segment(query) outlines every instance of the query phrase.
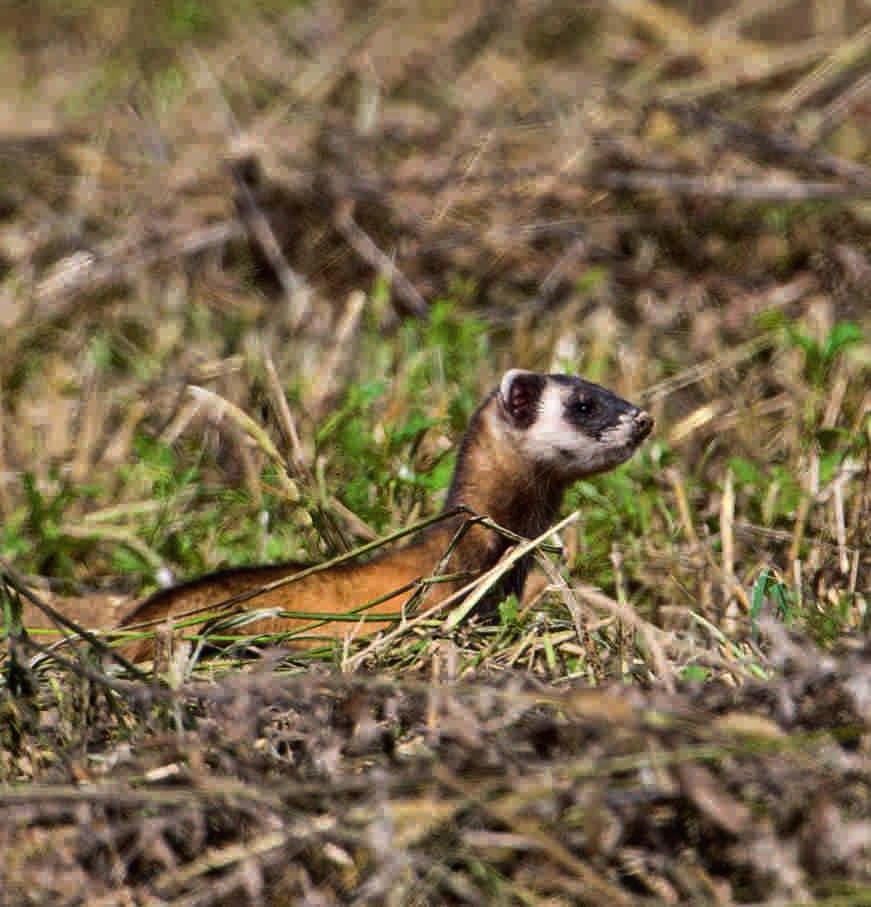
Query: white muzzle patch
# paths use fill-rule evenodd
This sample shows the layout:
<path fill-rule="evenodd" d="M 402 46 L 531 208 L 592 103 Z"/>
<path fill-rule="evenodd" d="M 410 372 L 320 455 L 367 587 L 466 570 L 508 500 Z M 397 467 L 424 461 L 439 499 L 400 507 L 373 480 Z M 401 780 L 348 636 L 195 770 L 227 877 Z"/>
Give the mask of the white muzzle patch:
<path fill-rule="evenodd" d="M 515 429 L 515 441 L 531 461 L 556 472 L 568 479 L 579 478 L 605 470 L 628 459 L 636 449 L 634 414 L 628 412 L 620 415 L 615 425 L 602 433 L 598 438 L 588 434 L 565 417 L 566 389 L 557 383 L 548 383 L 543 392 L 539 404 L 537 419 L 527 430 Z"/>

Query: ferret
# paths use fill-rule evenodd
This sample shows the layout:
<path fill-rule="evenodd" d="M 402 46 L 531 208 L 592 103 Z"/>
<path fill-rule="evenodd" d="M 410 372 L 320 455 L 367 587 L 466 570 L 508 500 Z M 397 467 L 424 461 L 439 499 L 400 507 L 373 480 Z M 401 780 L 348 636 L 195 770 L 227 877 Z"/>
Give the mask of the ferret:
<path fill-rule="evenodd" d="M 606 389 L 575 376 L 510 369 L 474 413 L 459 447 L 455 470 L 444 507 L 446 513 L 462 507 L 470 514 L 484 515 L 519 537 L 534 538 L 554 523 L 566 489 L 578 479 L 607 471 L 626 461 L 652 431 L 653 419 L 648 413 Z M 365 611 L 366 615 L 396 614 L 409 598 L 417 582 L 437 569 L 458 578 L 429 586 L 422 608 L 429 609 L 496 564 L 513 540 L 487 526 L 473 523 L 457 542 L 455 536 L 467 516 L 460 512 L 421 532 L 418 540 L 364 563 L 344 563 L 252 597 L 235 606 L 234 610 L 272 609 L 323 615 L 339 614 L 376 599 L 384 600 Z M 309 568 L 301 562 L 223 569 L 151 595 L 122 620 L 120 627 L 178 619 Z M 276 634 L 316 625 L 316 619 L 276 615 L 257 619 L 243 628 L 246 635 Z M 511 593 L 521 596 L 529 565 L 528 558 L 517 563 L 482 605 L 485 611 Z M 361 628 L 346 620 L 324 623 L 313 630 L 315 642 L 339 638 L 352 631 L 359 636 Z M 152 658 L 155 641 L 147 637 L 122 647 L 134 661 Z M 391 626 L 392 621 L 365 623 L 366 634 Z M 312 636 L 301 636 L 289 644 L 312 646 Z M 456 543 L 445 564 L 443 558 L 453 539 Z"/>

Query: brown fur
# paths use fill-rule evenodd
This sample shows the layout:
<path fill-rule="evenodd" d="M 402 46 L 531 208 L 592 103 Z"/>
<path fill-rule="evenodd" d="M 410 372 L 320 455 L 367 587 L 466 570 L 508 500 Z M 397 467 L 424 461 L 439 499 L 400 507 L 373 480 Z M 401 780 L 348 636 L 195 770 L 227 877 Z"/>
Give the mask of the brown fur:
<path fill-rule="evenodd" d="M 339 614 L 405 587 L 404 591 L 366 610 L 366 615 L 395 614 L 412 593 L 408 586 L 432 571 L 449 543 L 453 532 L 443 529 L 427 533 L 422 541 L 374 559 L 366 564 L 343 564 L 247 599 L 233 609 L 237 611 L 279 608 L 288 611 Z M 246 567 L 213 573 L 157 593 L 137 607 L 124 621 L 122 626 L 178 618 L 187 613 L 205 610 L 223 601 L 307 569 L 307 565 L 290 563 L 281 565 Z M 384 628 L 389 623 L 342 621 L 320 625 L 315 618 L 269 617 L 247 624 L 239 631 L 247 635 L 269 634 L 311 628 L 294 643 L 299 646 L 311 646 L 324 639 L 371 632 Z M 132 661 L 150 658 L 153 652 L 153 639 L 144 639 L 123 648 Z M 435 595 L 427 598 L 428 605 L 442 599 L 451 584 L 440 584 Z"/>
<path fill-rule="evenodd" d="M 493 392 L 473 416 L 462 443 L 446 508 L 462 505 L 477 514 L 488 515 L 500 525 L 526 538 L 538 536 L 554 521 L 566 486 L 578 476 L 560 478 L 524 457 L 505 431 L 507 417 L 501 394 Z M 365 563 L 340 565 L 250 598 L 235 606 L 235 610 L 279 609 L 320 614 L 339 614 L 400 589 L 405 590 L 366 611 L 370 615 L 396 613 L 412 593 L 407 586 L 434 572 L 464 518 L 455 515 L 423 533 L 418 541 Z M 122 622 L 122 626 L 177 619 L 306 569 L 304 564 L 287 564 L 220 571 L 160 592 L 143 602 Z M 451 554 L 445 572 L 478 575 L 493 566 L 512 542 L 486 526 L 476 525 L 470 528 Z M 257 635 L 311 628 L 306 640 L 366 634 L 388 627 L 389 623 L 369 622 L 360 627 L 349 621 L 322 622 L 298 617 L 270 617 L 246 624 L 241 633 Z M 494 598 L 521 593 L 528 565 L 520 562 L 494 592 Z M 457 590 L 466 579 L 432 585 L 427 592 L 425 607 L 432 607 Z M 153 655 L 153 640 L 147 639 L 125 646 L 125 654 L 137 661 Z M 307 644 L 301 638 L 293 643 Z"/>

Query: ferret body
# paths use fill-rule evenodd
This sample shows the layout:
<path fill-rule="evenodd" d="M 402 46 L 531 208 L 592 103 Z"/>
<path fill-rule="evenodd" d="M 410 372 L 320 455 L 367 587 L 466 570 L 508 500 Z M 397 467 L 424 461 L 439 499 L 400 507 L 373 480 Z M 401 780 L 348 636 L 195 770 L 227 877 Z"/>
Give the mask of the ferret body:
<path fill-rule="evenodd" d="M 488 516 L 500 526 L 526 539 L 540 535 L 554 522 L 567 486 L 581 478 L 606 471 L 627 460 L 652 430 L 653 420 L 647 413 L 604 388 L 576 377 L 511 369 L 477 409 L 462 440 L 445 509 L 466 508 L 470 513 Z M 416 581 L 431 575 L 440 564 L 444 573 L 461 578 L 430 585 L 422 607 L 432 608 L 474 577 L 493 567 L 513 541 L 491 528 L 477 523 L 462 534 L 445 564 L 440 563 L 466 516 L 462 514 L 449 517 L 422 533 L 417 541 L 361 564 L 341 564 L 245 599 L 235 610 L 278 609 L 289 612 L 329 616 L 343 614 L 376 599 L 384 599 L 364 612 L 368 615 L 396 614 L 413 593 Z M 121 622 L 122 627 L 178 619 L 307 569 L 307 564 L 288 563 L 221 570 L 151 595 Z M 318 640 L 372 632 L 391 624 L 387 622 L 366 622 L 364 631 L 348 620 L 317 623 L 316 617 L 279 616 L 261 618 L 243 626 L 245 635 L 271 634 L 313 628 L 290 643 L 310 646 Z M 521 593 L 529 564 L 521 561 L 507 575 L 491 598 Z M 152 638 L 125 645 L 124 651 L 136 661 L 152 657 L 154 644 Z"/>

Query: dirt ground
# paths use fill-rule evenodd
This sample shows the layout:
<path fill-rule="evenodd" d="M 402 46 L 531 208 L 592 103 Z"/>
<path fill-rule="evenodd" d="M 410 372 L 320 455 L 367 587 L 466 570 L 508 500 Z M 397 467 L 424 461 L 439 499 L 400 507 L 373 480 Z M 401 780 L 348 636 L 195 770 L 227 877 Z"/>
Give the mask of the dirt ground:
<path fill-rule="evenodd" d="M 317 3 L 304 7 L 265 2 L 101 7 L 18 4 L 0 14 L 10 36 L 0 56 L 0 432 L 0 542 L 5 638 L 0 656 L 0 904 L 395 904 L 871 904 L 871 341 L 871 14 L 866 3 L 569 3 L 559 0 L 461 4 Z M 210 658 L 193 646 L 139 669 L 118 663 L 103 638 L 58 645 L 46 603 L 99 632 L 168 575 L 180 578 L 230 563 L 334 555 L 434 513 L 444 486 L 441 470 L 473 402 L 510 365 L 579 369 L 654 412 L 657 434 L 627 471 L 581 487 L 568 502 L 582 513 L 523 601 L 501 610 L 499 626 L 422 624 L 384 644 L 298 656 L 251 639 Z"/>

